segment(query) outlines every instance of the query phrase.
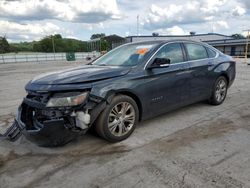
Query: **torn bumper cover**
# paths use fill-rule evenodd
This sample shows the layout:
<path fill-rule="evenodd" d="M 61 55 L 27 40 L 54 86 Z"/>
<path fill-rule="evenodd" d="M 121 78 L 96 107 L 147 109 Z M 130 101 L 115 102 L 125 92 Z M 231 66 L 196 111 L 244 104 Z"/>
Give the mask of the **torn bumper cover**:
<path fill-rule="evenodd" d="M 106 106 L 106 102 L 103 100 L 89 100 L 80 106 L 76 107 L 48 108 L 43 103 L 27 98 L 25 98 L 19 108 L 14 124 L 8 130 L 5 135 L 8 139 L 14 141 L 22 134 L 29 140 L 35 143 L 40 146 L 56 146 L 65 144 L 77 137 L 79 135 L 84 134 L 88 130 L 100 113 Z"/>
<path fill-rule="evenodd" d="M 15 119 L 14 122 L 12 125 L 12 126 L 9 127 L 3 135 L 0 135 L 0 137 L 6 138 L 7 139 L 11 141 L 16 141 L 21 135 L 21 129 L 19 127 L 17 122 L 16 121 Z"/>

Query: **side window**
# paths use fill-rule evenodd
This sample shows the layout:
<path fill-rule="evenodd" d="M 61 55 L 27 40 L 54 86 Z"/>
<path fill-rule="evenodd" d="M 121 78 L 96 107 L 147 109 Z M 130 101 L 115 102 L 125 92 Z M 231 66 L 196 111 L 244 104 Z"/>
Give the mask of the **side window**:
<path fill-rule="evenodd" d="M 171 64 L 176 63 L 183 62 L 184 60 L 182 50 L 180 43 L 170 43 L 172 44 L 168 44 L 161 49 L 155 56 L 155 58 L 166 58 L 170 59 Z"/>
<path fill-rule="evenodd" d="M 189 54 L 189 59 L 191 60 L 195 60 L 208 58 L 208 55 L 206 50 L 204 46 L 198 44 L 190 43 L 186 43 L 185 45 L 187 50 L 188 56 Z"/>
<path fill-rule="evenodd" d="M 208 53 L 209 58 L 214 58 L 216 56 L 216 52 L 210 48 L 208 47 L 206 48 Z"/>

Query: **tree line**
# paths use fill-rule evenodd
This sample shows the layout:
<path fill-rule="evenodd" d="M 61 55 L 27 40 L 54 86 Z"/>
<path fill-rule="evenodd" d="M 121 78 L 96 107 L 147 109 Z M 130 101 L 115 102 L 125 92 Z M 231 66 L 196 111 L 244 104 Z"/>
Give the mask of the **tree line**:
<path fill-rule="evenodd" d="M 23 52 L 87 52 L 94 49 L 89 49 L 86 41 L 83 41 L 75 39 L 64 38 L 59 34 L 54 34 L 56 35 L 47 36 L 38 41 L 26 42 L 13 43 L 9 43 L 6 38 L 7 37 L 1 37 L 0 35 L 0 53 L 5 53 L 16 52 L 14 53 Z M 110 46 L 106 40 L 102 39 L 101 40 L 101 49 L 102 51 L 107 50 Z M 103 37 L 106 35 L 102 33 L 100 34 L 94 34 L 91 36 L 91 40 L 92 39 Z"/>
<path fill-rule="evenodd" d="M 99 51 L 101 47 L 101 51 L 105 51 L 111 49 L 111 44 L 104 39 L 105 35 L 104 33 L 96 33 L 98 34 L 94 34 L 89 38 L 92 39 L 100 38 L 100 43 L 97 49 L 89 48 L 86 41 L 83 41 L 74 39 L 62 38 L 61 34 L 50 35 L 52 36 L 47 36 L 38 41 L 27 42 L 11 43 L 8 42 L 5 36 L 3 37 L 0 36 L 0 53 L 5 53 L 16 52 L 14 53 L 23 52 L 87 52 L 95 50 Z M 232 34 L 231 36 L 235 39 L 242 39 L 247 38 L 240 34 Z"/>
<path fill-rule="evenodd" d="M 74 39 L 69 39 L 61 38 L 63 37 L 59 34 L 55 34 L 57 35 L 49 36 L 48 36 L 37 42 L 33 42 L 32 49 L 35 52 L 80 52 L 87 51 L 87 46 L 86 42 Z"/>

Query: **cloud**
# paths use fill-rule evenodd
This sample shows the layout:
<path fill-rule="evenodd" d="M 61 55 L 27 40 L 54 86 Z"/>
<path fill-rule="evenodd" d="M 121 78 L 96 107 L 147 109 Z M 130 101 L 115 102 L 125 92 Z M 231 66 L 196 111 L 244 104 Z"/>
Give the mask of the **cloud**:
<path fill-rule="evenodd" d="M 221 21 L 223 20 L 219 21 L 218 21 L 215 23 L 215 27 L 226 29 L 230 28 L 229 27 L 228 23 L 225 21 Z"/>
<path fill-rule="evenodd" d="M 57 33 L 63 29 L 60 28 L 56 25 L 52 23 L 38 24 L 40 23 L 24 24 L 18 24 L 18 23 L 0 20 L 0 36 L 4 36 L 5 35 L 12 40 L 18 41 L 21 40 L 28 40 L 28 41 L 36 39 L 40 39 L 40 38 L 48 35 Z"/>
<path fill-rule="evenodd" d="M 154 31 L 158 33 L 160 34 L 167 35 L 184 35 L 189 33 L 182 28 L 178 26 L 174 26 L 166 29 L 159 29 Z"/>
<path fill-rule="evenodd" d="M 237 1 L 231 0 L 203 0 L 199 1 L 191 0 L 189 1 L 181 2 L 177 1 L 176 4 L 174 1 L 163 4 L 153 4 L 151 5 L 144 21 L 144 28 L 148 30 L 160 29 L 164 29 L 171 28 L 178 25 L 182 25 L 183 26 L 193 24 L 193 25 L 197 24 L 208 23 L 212 21 L 230 19 L 237 16 L 241 16 L 245 15 L 247 11 L 244 8 L 242 3 Z M 219 22 L 216 24 L 225 27 L 223 28 L 228 28 L 225 23 Z"/>
<path fill-rule="evenodd" d="M 68 35 L 70 36 L 67 36 L 64 38 L 71 39 L 79 40 L 79 38 L 74 36 Z"/>
<path fill-rule="evenodd" d="M 250 9 L 250 1 L 248 0 L 237 0 L 244 5 L 247 9 Z"/>
<path fill-rule="evenodd" d="M 198 2 L 188 2 L 184 4 L 169 4 L 168 6 L 164 7 L 156 5 L 155 4 L 151 5 L 150 9 L 144 24 L 144 27 L 148 29 L 154 28 L 161 28 L 172 27 L 177 24 L 196 23 L 204 21 L 204 17 L 197 16 L 197 10 L 200 10 L 200 3 Z"/>
<path fill-rule="evenodd" d="M 110 0 L 106 1 L 98 0 L 40 0 L 26 0 L 18 1 L 16 0 L 12 1 L 4 0 L 0 0 L 0 16 L 7 19 L 16 21 L 19 20 L 25 21 L 36 20 L 54 19 L 62 21 L 76 22 L 85 23 L 96 23 L 101 22 L 112 19 L 120 19 L 121 17 L 120 13 L 117 6 L 116 0 Z"/>
<path fill-rule="evenodd" d="M 249 25 L 250 15 L 250 0 L 168 0 L 164 1 L 160 0 L 145 0 L 141 1 L 127 0 L 0 0 L 0 36 L 6 34 L 8 38 L 14 41 L 23 40 L 36 40 L 46 35 L 56 33 L 60 33 L 64 36 L 77 37 L 81 39 L 88 40 L 93 33 L 100 33 L 124 35 L 133 35 L 137 33 L 137 21 L 136 17 L 140 14 L 139 19 L 140 24 L 139 31 L 141 35 L 147 35 L 156 32 L 163 34 L 172 34 L 176 35 L 183 34 L 188 34 L 190 30 L 199 33 L 216 32 L 226 34 L 239 33 Z"/>
<path fill-rule="evenodd" d="M 247 11 L 243 8 L 239 6 L 237 6 L 233 9 L 232 14 L 235 16 L 241 16 L 245 14 L 246 12 Z"/>
<path fill-rule="evenodd" d="M 220 12 L 218 11 L 223 9 L 222 6 L 223 6 L 227 3 L 229 2 L 226 0 L 205 0 L 205 1 L 203 0 L 201 5 L 200 4 L 200 9 L 202 13 L 213 14 L 218 12 Z"/>
<path fill-rule="evenodd" d="M 98 29 L 104 29 L 105 28 L 105 24 L 104 26 L 103 22 L 99 22 L 101 23 L 96 23 L 92 24 L 86 23 L 81 24 L 83 29 L 88 29 L 86 30 L 92 31 Z"/>
<path fill-rule="evenodd" d="M 188 33 L 184 31 L 181 27 L 177 26 L 173 26 L 173 27 L 166 29 L 166 32 L 171 35 L 183 35 Z"/>

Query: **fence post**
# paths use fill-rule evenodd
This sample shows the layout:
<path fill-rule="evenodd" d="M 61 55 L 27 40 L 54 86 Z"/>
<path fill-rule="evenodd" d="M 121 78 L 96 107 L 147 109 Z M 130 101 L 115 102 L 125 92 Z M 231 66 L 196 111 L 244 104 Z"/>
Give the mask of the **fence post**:
<path fill-rule="evenodd" d="M 5 63 L 4 56 L 3 54 L 2 57 L 3 63 Z"/>
<path fill-rule="evenodd" d="M 36 54 L 36 57 L 38 63 L 38 54 Z"/>

